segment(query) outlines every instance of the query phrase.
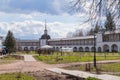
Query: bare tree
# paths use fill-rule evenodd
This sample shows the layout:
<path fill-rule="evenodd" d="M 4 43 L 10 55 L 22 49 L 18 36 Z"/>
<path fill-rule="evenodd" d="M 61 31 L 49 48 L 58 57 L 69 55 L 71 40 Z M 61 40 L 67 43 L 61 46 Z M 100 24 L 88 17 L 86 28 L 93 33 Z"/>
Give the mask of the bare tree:
<path fill-rule="evenodd" d="M 82 29 L 78 29 L 76 30 L 74 31 L 76 32 L 68 32 L 67 37 L 77 37 L 84 36 L 83 30 Z"/>
<path fill-rule="evenodd" d="M 86 36 L 94 35 L 94 29 L 92 28 L 87 32 Z"/>
<path fill-rule="evenodd" d="M 70 3 L 71 4 L 72 4 L 71 8 L 73 8 L 71 9 L 77 12 L 84 13 L 89 16 L 87 20 L 85 21 L 90 21 L 95 28 L 96 23 L 101 24 L 103 23 L 100 23 L 104 20 L 102 20 L 104 16 L 105 16 L 108 11 L 110 11 L 112 14 L 113 15 L 115 16 L 115 22 L 119 27 L 120 23 L 119 24 L 120 20 L 120 0 L 71 0 Z"/>
<path fill-rule="evenodd" d="M 68 32 L 66 37 L 69 38 L 70 38 L 74 35 L 73 34 L 72 32 Z"/>
<path fill-rule="evenodd" d="M 76 30 L 73 34 L 73 37 L 78 37 L 83 36 L 83 30 L 79 29 L 80 30 Z"/>
<path fill-rule="evenodd" d="M 98 24 L 96 24 L 95 28 L 91 28 L 87 33 L 86 35 L 88 36 L 93 35 L 95 34 L 93 33 L 98 33 L 100 29 L 100 27 L 101 27 L 103 26 L 98 26 Z"/>

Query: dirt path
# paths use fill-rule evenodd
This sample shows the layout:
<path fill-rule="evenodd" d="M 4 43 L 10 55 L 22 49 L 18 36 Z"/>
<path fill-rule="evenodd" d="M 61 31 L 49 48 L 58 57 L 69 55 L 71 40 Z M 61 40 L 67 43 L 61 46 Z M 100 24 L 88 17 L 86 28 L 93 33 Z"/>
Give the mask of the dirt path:
<path fill-rule="evenodd" d="M 0 73 L 4 73 L 9 72 L 7 73 L 12 72 L 17 72 L 21 71 L 23 72 L 27 72 L 30 71 L 28 72 L 32 71 L 30 72 L 35 71 L 41 71 L 45 69 L 43 68 L 49 68 L 53 66 L 40 62 L 36 62 L 32 61 L 28 62 L 24 61 L 19 61 L 15 63 L 5 64 L 0 65 Z"/>
<path fill-rule="evenodd" d="M 23 55 L 24 57 L 24 61 L 36 61 L 33 57 L 32 55 Z"/>
<path fill-rule="evenodd" d="M 6 64 L 4 64 L 0 65 L 0 73 L 4 73 L 15 72 L 21 72 L 19 71 L 23 72 L 27 72 L 30 71 L 28 72 L 33 71 L 41 71 L 45 69 L 43 68 L 49 68 L 54 66 L 50 65 L 44 63 L 40 61 L 39 62 L 35 60 L 32 56 L 33 55 L 22 55 L 24 56 L 24 60 L 17 61 L 12 63 Z"/>

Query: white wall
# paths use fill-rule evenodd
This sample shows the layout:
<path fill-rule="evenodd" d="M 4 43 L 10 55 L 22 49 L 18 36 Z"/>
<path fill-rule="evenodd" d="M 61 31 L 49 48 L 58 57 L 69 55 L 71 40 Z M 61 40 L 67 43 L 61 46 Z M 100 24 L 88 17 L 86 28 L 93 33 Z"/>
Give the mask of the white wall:
<path fill-rule="evenodd" d="M 40 46 L 45 46 L 46 44 L 46 39 L 41 39 L 40 42 Z"/>

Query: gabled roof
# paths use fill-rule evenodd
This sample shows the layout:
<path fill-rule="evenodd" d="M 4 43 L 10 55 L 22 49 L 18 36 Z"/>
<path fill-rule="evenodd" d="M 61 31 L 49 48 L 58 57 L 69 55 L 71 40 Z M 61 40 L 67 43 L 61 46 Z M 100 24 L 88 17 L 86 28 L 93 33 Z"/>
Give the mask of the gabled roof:
<path fill-rule="evenodd" d="M 86 36 L 82 37 L 78 37 L 68 38 L 64 38 L 52 39 L 47 40 L 49 41 L 54 41 L 67 40 L 73 40 L 86 39 L 93 39 L 95 37 L 93 36 Z"/>

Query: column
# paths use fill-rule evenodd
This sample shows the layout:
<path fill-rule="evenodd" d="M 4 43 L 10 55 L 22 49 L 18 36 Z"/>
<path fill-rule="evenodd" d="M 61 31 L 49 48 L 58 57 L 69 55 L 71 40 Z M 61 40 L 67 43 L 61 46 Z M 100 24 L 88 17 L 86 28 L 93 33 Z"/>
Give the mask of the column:
<path fill-rule="evenodd" d="M 109 48 L 109 52 L 113 52 L 112 51 L 111 49 L 112 49 L 110 44 L 109 46 L 108 44 Z"/>
<path fill-rule="evenodd" d="M 101 46 L 101 52 L 103 52 L 103 46 Z"/>
<path fill-rule="evenodd" d="M 120 44 L 116 45 L 118 46 L 118 52 L 120 52 Z"/>

